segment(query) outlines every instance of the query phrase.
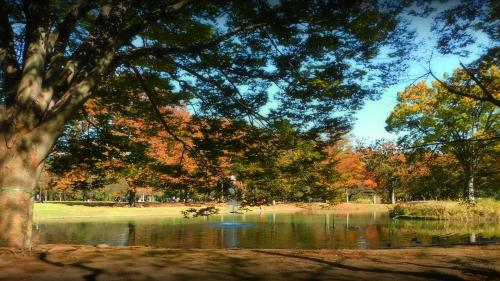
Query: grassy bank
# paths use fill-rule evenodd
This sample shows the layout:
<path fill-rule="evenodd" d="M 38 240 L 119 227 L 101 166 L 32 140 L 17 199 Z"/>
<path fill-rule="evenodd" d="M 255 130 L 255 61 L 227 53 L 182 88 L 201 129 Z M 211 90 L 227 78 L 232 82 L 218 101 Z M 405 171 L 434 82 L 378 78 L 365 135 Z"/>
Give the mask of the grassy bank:
<path fill-rule="evenodd" d="M 34 209 L 34 220 L 57 219 L 84 218 L 142 217 L 151 216 L 178 217 L 182 217 L 182 211 L 192 208 L 199 208 L 208 206 L 201 204 L 192 204 L 172 203 L 157 205 L 154 207 L 141 207 L 131 208 L 124 206 L 93 206 L 71 205 L 48 203 L 36 203 Z M 277 204 L 273 206 L 269 206 L 253 207 L 246 211 L 247 214 L 265 212 L 269 213 L 290 212 L 328 212 L 343 213 L 380 212 L 384 212 L 388 210 L 388 205 L 378 204 L 342 204 L 335 206 L 330 206 L 326 204 L 316 203 L 302 203 L 298 204 Z M 215 204 L 215 207 L 219 209 L 219 213 L 228 214 L 231 212 L 231 208 L 226 204 Z"/>
<path fill-rule="evenodd" d="M 260 249 L 167 249 L 144 247 L 99 247 L 72 245 L 40 245 L 30 252 L 18 253 L 8 249 L 0 250 L 0 280 L 35 280 L 39 281 L 72 280 L 202 280 L 208 281 L 237 280 L 373 280 L 496 280 L 500 274 L 499 260 L 500 256 L 500 245 L 420 248 L 377 250 L 332 250 Z"/>
<path fill-rule="evenodd" d="M 500 220 L 500 201 L 492 199 L 482 199 L 477 201 L 477 204 L 471 205 L 463 202 L 449 201 L 430 201 L 403 203 L 397 204 L 390 212 L 391 217 L 402 219 L 426 219 L 449 220 L 458 220 L 462 221 L 477 220 Z"/>

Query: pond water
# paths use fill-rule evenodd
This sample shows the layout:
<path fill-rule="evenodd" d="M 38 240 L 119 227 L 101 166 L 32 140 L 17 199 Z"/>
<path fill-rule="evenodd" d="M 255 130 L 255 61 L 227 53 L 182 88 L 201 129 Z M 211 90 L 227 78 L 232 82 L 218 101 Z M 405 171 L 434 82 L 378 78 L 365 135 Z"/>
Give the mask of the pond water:
<path fill-rule="evenodd" d="M 35 222 L 33 228 L 35 242 L 40 243 L 98 244 L 102 243 L 118 246 L 129 246 L 140 245 L 173 248 L 275 248 L 315 249 L 328 248 L 371 249 L 414 246 L 500 243 L 500 227 L 498 223 L 467 224 L 459 222 L 439 221 L 421 221 L 393 220 L 385 213 L 349 214 L 324 213 L 320 214 L 302 213 L 275 213 L 236 215 L 218 215 L 207 218 L 196 218 L 192 219 L 178 218 L 116 219 L 109 220 L 70 222 L 61 221 Z"/>

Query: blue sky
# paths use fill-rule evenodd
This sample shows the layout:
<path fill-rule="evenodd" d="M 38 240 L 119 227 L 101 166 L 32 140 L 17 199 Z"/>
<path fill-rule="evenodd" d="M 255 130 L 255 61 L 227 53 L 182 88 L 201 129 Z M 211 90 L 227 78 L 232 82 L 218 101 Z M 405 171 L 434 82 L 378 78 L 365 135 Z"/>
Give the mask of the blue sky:
<path fill-rule="evenodd" d="M 436 43 L 436 36 L 431 30 L 432 18 L 438 13 L 459 3 L 461 0 L 456 0 L 455 2 L 451 1 L 447 5 L 441 5 L 438 1 L 434 6 L 435 12 L 425 18 L 412 16 L 407 16 L 411 21 L 409 28 L 416 31 L 417 35 L 417 45 L 418 47 L 412 55 L 420 57 L 420 60 L 412 62 L 406 72 L 401 74 L 401 79 L 398 84 L 388 87 L 383 92 L 380 98 L 374 101 L 366 100 L 364 107 L 355 114 L 355 121 L 348 137 L 352 142 L 368 144 L 380 139 L 396 139 L 395 135 L 389 133 L 385 130 L 386 120 L 389 116 L 397 102 L 397 93 L 402 91 L 413 83 L 420 81 L 415 79 L 421 76 L 427 72 L 429 66 L 435 75 L 442 78 L 445 73 L 451 74 L 456 68 L 460 67 L 460 62 L 467 64 L 475 60 L 481 55 L 482 45 L 488 44 L 487 37 L 479 33 L 475 34 L 478 40 L 475 45 L 467 48 L 471 55 L 465 58 L 454 55 L 442 55 L 437 52 L 435 47 Z M 261 109 L 260 113 L 266 115 L 270 109 L 275 108 L 278 103 L 272 96 L 280 89 L 273 85 L 267 90 L 271 96 L 270 102 Z M 247 91 L 248 87 L 240 84 L 239 89 L 243 92 Z M 430 82 L 431 78 L 426 80 Z"/>
<path fill-rule="evenodd" d="M 375 140 L 385 138 L 392 138 L 396 137 L 385 130 L 386 123 L 385 123 L 397 101 L 397 93 L 404 90 L 407 87 L 411 85 L 412 81 L 411 79 L 404 79 L 407 80 L 386 89 L 379 100 L 373 101 L 367 101 L 365 105 L 356 115 L 356 119 L 351 133 L 354 139 L 367 143 L 371 143 Z M 445 73 L 451 74 L 459 65 L 460 61 L 465 63 L 470 61 L 467 58 L 467 60 L 452 56 L 441 56 L 433 59 L 431 63 L 431 69 L 437 76 L 441 76 Z M 416 77 L 425 73 L 424 68 L 417 63 L 412 63 L 410 71 L 413 73 L 409 76 Z"/>
<path fill-rule="evenodd" d="M 414 18 L 411 25 L 417 32 L 418 48 L 416 51 L 418 56 L 424 58 L 420 61 L 411 63 L 407 73 L 402 74 L 403 77 L 398 84 L 387 88 L 378 100 L 374 101 L 366 101 L 364 106 L 356 115 L 356 120 L 350 133 L 352 141 L 360 141 L 368 145 L 378 139 L 395 139 L 395 135 L 388 133 L 385 129 L 386 121 L 397 102 L 397 93 L 403 90 L 414 82 L 416 78 L 426 73 L 426 68 L 429 66 L 436 76 L 441 77 L 446 73 L 451 74 L 456 68 L 460 67 L 460 62 L 467 64 L 478 58 L 480 54 L 480 50 L 479 45 L 487 44 L 484 37 L 477 33 L 478 41 L 475 45 L 467 49 L 472 53 L 467 58 L 450 55 L 442 55 L 432 52 L 435 42 L 434 35 L 430 31 L 431 23 L 430 19 Z M 432 58 L 429 65 L 428 64 L 429 58 Z"/>

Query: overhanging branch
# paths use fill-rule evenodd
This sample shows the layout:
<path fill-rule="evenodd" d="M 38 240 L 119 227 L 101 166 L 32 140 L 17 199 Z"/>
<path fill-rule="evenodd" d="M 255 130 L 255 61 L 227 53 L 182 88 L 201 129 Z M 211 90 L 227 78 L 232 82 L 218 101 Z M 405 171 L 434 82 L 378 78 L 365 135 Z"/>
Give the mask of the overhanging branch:
<path fill-rule="evenodd" d="M 254 29 L 260 27 L 265 26 L 265 23 L 256 23 L 254 24 L 250 24 L 237 27 L 230 31 L 208 42 L 195 44 L 189 46 L 183 47 L 153 47 L 135 48 L 131 49 L 124 53 L 118 55 L 116 61 L 124 63 L 122 64 L 127 64 L 130 60 L 138 58 L 150 57 L 154 57 L 159 59 L 167 57 L 171 55 L 178 54 L 194 54 L 202 52 L 204 50 L 215 47 L 224 41 L 229 39 L 239 33 L 243 31 Z"/>
<path fill-rule="evenodd" d="M 410 146 L 405 147 L 405 149 L 413 149 L 426 147 L 430 147 L 449 144 L 465 143 L 484 142 L 488 142 L 488 144 L 491 144 L 492 142 L 496 142 L 500 140 L 500 136 L 496 136 L 488 138 L 467 139 L 461 139 L 449 141 L 440 141 L 432 142 L 420 145 Z"/>
<path fill-rule="evenodd" d="M 133 72 L 147 97 L 156 116 L 164 128 L 167 133 L 175 140 L 180 143 L 187 150 L 198 156 L 201 161 L 206 162 L 201 154 L 186 142 L 176 135 L 170 127 L 164 118 L 160 110 L 156 101 L 156 97 L 151 89 L 150 89 L 141 73 L 140 72 L 137 67 L 133 66 L 128 66 Z"/>
<path fill-rule="evenodd" d="M 480 88 L 486 97 L 484 98 L 488 101 L 500 107 L 500 100 L 495 98 L 493 94 L 487 88 L 479 78 L 477 78 L 475 74 L 462 63 L 460 63 L 461 66 L 468 75 Z"/>
<path fill-rule="evenodd" d="M 471 94 L 460 90 L 452 86 L 448 83 L 438 78 L 433 72 L 429 70 L 429 74 L 440 84 L 447 90 L 451 93 L 460 96 L 480 101 L 489 102 L 499 107 L 500 107 L 500 100 L 495 98 L 490 91 L 488 91 L 484 85 L 477 78 L 476 76 L 461 63 L 461 65 L 464 69 L 470 78 L 479 86 L 481 90 L 484 94 L 484 96 Z"/>

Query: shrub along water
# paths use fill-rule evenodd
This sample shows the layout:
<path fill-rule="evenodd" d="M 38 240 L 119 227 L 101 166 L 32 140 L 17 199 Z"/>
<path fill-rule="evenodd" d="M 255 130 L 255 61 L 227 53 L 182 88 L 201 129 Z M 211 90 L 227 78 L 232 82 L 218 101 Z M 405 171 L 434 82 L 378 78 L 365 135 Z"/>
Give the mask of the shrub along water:
<path fill-rule="evenodd" d="M 500 220 L 500 201 L 493 199 L 480 199 L 476 204 L 472 204 L 462 201 L 425 201 L 402 203 L 396 205 L 390 212 L 391 218 L 404 219 L 417 219 L 456 220 Z"/>

